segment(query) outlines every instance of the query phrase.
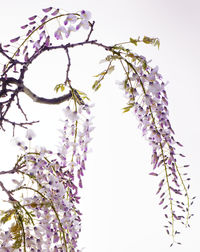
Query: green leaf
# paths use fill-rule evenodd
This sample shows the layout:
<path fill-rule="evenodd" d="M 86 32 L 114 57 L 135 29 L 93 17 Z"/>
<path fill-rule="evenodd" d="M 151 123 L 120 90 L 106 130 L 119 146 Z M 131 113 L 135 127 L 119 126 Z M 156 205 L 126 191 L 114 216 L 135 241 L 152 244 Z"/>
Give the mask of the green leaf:
<path fill-rule="evenodd" d="M 92 90 L 93 88 L 96 92 L 101 86 L 101 85 L 99 81 L 97 80 L 96 80 L 92 87 Z"/>
<path fill-rule="evenodd" d="M 124 107 L 123 109 L 123 113 L 129 112 L 128 111 L 132 108 L 129 107 Z"/>
<path fill-rule="evenodd" d="M 144 35 L 143 42 L 147 44 L 151 44 L 158 47 L 158 50 L 160 46 L 160 42 L 158 38 L 152 38 L 145 36 Z"/>
<path fill-rule="evenodd" d="M 101 86 L 100 82 L 97 87 L 96 85 L 95 91 L 97 91 Z"/>
<path fill-rule="evenodd" d="M 147 66 L 147 62 L 145 61 L 144 60 L 142 65 L 144 70 L 146 70 Z"/>
<path fill-rule="evenodd" d="M 128 81 L 128 77 L 124 82 L 124 89 L 128 88 L 127 87 Z"/>
<path fill-rule="evenodd" d="M 134 44 L 136 46 L 137 46 L 137 42 L 138 42 L 136 39 L 130 38 L 130 42 Z"/>
<path fill-rule="evenodd" d="M 106 74 L 106 70 L 102 72 L 92 77 L 98 77 Z"/>
<path fill-rule="evenodd" d="M 123 108 L 123 113 L 125 113 L 129 111 L 134 105 L 134 103 L 129 103 L 128 106 Z"/>
<path fill-rule="evenodd" d="M 65 90 L 65 86 L 63 85 L 61 86 L 60 87 L 61 91 L 63 92 Z"/>
<path fill-rule="evenodd" d="M 11 220 L 12 217 L 15 211 L 16 210 L 8 210 L 5 214 L 0 220 L 0 222 L 4 224 L 8 221 Z"/>
<path fill-rule="evenodd" d="M 54 89 L 56 92 L 56 94 L 59 90 L 60 89 L 62 93 L 65 89 L 65 84 L 60 83 L 62 84 L 57 84 Z"/>
<path fill-rule="evenodd" d="M 92 89 L 95 89 L 99 82 L 97 79 L 92 86 Z"/>
<path fill-rule="evenodd" d="M 85 99 L 90 100 L 87 95 L 87 94 L 81 91 L 77 90 L 76 90 L 83 100 Z"/>
<path fill-rule="evenodd" d="M 143 38 L 143 42 L 147 44 L 152 44 L 153 40 L 152 38 L 145 36 Z"/>

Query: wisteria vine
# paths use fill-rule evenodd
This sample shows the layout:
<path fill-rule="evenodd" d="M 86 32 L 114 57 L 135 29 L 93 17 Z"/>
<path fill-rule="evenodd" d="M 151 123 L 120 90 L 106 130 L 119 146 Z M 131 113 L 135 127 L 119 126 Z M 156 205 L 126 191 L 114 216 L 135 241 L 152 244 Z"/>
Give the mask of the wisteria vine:
<path fill-rule="evenodd" d="M 0 45 L 0 54 L 2 58 L 3 66 L 1 70 L 0 85 L 0 128 L 5 131 L 5 124 L 12 125 L 14 135 L 16 126 L 28 129 L 25 142 L 17 139 L 16 143 L 20 149 L 20 153 L 12 170 L 0 171 L 0 175 L 14 175 L 12 190 L 8 189 L 2 179 L 0 183 L 0 187 L 7 197 L 10 208 L 1 211 L 0 244 L 0 251 L 63 251 L 68 252 L 79 251 L 77 243 L 81 229 L 81 213 L 78 207 L 80 200 L 79 190 L 83 185 L 82 178 L 84 174 L 89 142 L 91 138 L 90 134 L 93 129 L 90 112 L 91 109 L 87 102 L 88 98 L 86 94 L 72 86 L 72 81 L 70 77 L 71 62 L 70 51 L 74 48 L 88 44 L 100 47 L 109 53 L 103 61 L 107 65 L 104 70 L 95 76 L 96 80 L 92 87 L 96 91 L 100 88 L 104 78 L 115 70 L 116 65 L 120 66 L 124 74 L 123 80 L 118 83 L 128 100 L 123 112 L 133 113 L 137 119 L 143 135 L 152 147 L 152 170 L 149 174 L 159 178 L 158 188 L 159 204 L 163 208 L 166 219 L 166 231 L 172 238 L 172 244 L 176 243 L 175 236 L 179 234 L 180 224 L 189 226 L 189 220 L 191 216 L 190 207 L 193 201 L 188 192 L 189 188 L 188 165 L 181 162 L 178 157 L 185 157 L 177 149 L 182 146 L 175 138 L 169 119 L 168 102 L 165 88 L 166 84 L 158 71 L 158 67 L 151 67 L 145 57 L 135 53 L 132 48 L 141 43 L 150 44 L 160 47 L 159 39 L 146 37 L 135 39 L 131 38 L 126 42 L 108 46 L 91 39 L 95 22 L 91 22 L 91 13 L 85 10 L 75 13 L 66 13 L 61 10 L 50 7 L 42 10 L 44 14 L 43 18 L 36 15 L 29 17 L 27 23 L 20 27 L 25 35 L 11 39 L 8 44 Z M 19 96 L 22 92 L 35 102 L 47 104 L 57 104 L 69 101 L 64 110 L 65 118 L 61 135 L 60 148 L 57 153 L 44 148 L 34 148 L 30 143 L 35 136 L 30 126 L 38 121 L 28 121 L 28 118 L 21 105 Z M 50 98 L 40 97 L 25 85 L 24 81 L 25 75 L 29 68 L 30 64 L 44 52 L 52 50 L 63 50 L 67 58 L 66 75 L 62 83 L 55 86 L 55 92 L 61 91 L 66 93 L 58 98 Z M 86 38 L 79 42 L 70 43 L 69 39 L 72 33 L 80 30 L 82 28 L 87 30 Z M 9 112 L 15 103 L 15 109 L 24 115 L 25 122 L 16 121 L 9 117 Z"/>

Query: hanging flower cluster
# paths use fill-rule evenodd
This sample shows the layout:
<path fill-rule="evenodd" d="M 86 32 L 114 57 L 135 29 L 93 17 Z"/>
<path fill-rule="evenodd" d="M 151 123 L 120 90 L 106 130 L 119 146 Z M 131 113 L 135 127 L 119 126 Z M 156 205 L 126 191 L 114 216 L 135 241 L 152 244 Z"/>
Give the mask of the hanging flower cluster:
<path fill-rule="evenodd" d="M 158 71 L 158 67 L 152 68 L 148 63 L 144 56 L 140 56 L 123 47 L 122 44 L 114 46 L 112 50 L 112 55 L 109 55 L 104 62 L 109 62 L 107 69 L 95 77 L 100 77 L 95 82 L 93 86 L 93 90 L 99 90 L 101 83 L 107 73 L 114 69 L 114 62 L 119 61 L 125 74 L 125 78 L 124 81 L 118 83 L 120 87 L 125 93 L 125 95 L 128 99 L 128 105 L 124 108 L 124 112 L 133 111 L 139 123 L 139 127 L 142 131 L 143 135 L 152 147 L 152 155 L 151 162 L 154 169 L 149 174 L 153 176 L 157 176 L 161 179 L 158 185 L 158 190 L 156 194 L 160 195 L 159 203 L 165 211 L 165 216 L 167 219 L 167 225 L 165 225 L 167 234 L 171 235 L 173 239 L 172 245 L 175 241 L 175 235 L 180 233 L 178 232 L 176 223 L 181 223 L 188 226 L 188 221 L 192 215 L 189 211 L 190 205 L 194 202 L 189 197 L 188 191 L 190 179 L 186 170 L 189 165 L 178 165 L 178 157 L 185 157 L 182 153 L 178 153 L 176 148 L 182 146 L 174 137 L 174 132 L 169 121 L 168 100 L 165 88 L 166 84 Z M 130 43 L 145 42 L 143 38 L 143 41 L 130 39 Z M 159 45 L 156 39 L 152 39 L 151 43 Z"/>
<path fill-rule="evenodd" d="M 70 36 L 71 32 L 74 32 L 78 30 L 82 27 L 85 29 L 89 29 L 91 25 L 90 21 L 91 15 L 90 11 L 83 10 L 79 12 L 75 13 L 64 13 L 60 9 L 56 9 L 51 7 L 41 10 L 46 14 L 41 18 L 37 15 L 32 16 L 28 18 L 27 24 L 21 26 L 21 28 L 24 32 L 26 31 L 25 35 L 19 36 L 10 40 L 10 43 L 3 46 L 4 52 L 11 54 L 12 59 L 16 58 L 21 61 L 21 57 L 26 62 L 34 56 L 34 53 L 40 50 L 46 46 L 50 46 L 54 41 L 54 37 L 57 40 L 61 40 Z M 57 27 L 58 27 L 55 31 L 48 25 L 53 23 L 51 22 L 53 21 L 57 22 Z M 4 72 L 7 70 L 8 66 L 4 64 Z M 13 72 L 17 72 L 16 66 Z M 13 52 L 13 48 L 15 49 Z"/>
<path fill-rule="evenodd" d="M 81 213 L 77 207 L 80 197 L 78 193 L 80 188 L 82 188 L 82 178 L 84 174 L 86 158 L 87 160 L 88 144 L 91 139 L 90 133 L 93 129 L 91 122 L 90 111 L 87 105 L 78 107 L 78 111 L 72 111 L 69 106 L 64 110 L 66 119 L 64 122 L 64 127 L 62 131 L 60 149 L 56 156 L 50 151 L 43 149 L 36 151 L 32 151 L 27 148 L 23 142 L 17 141 L 17 143 L 24 152 L 17 161 L 15 168 L 18 175 L 22 174 L 21 179 L 15 179 L 16 188 L 10 191 L 13 197 L 12 208 L 4 212 L 1 223 L 7 224 L 8 228 L 6 231 L 4 226 L 0 233 L 0 248 L 6 251 L 61 251 L 66 252 L 79 251 L 77 248 L 77 241 L 81 227 Z M 30 129 L 26 136 L 30 142 L 34 136 Z M 13 200 L 20 192 L 22 196 L 20 200 Z"/>

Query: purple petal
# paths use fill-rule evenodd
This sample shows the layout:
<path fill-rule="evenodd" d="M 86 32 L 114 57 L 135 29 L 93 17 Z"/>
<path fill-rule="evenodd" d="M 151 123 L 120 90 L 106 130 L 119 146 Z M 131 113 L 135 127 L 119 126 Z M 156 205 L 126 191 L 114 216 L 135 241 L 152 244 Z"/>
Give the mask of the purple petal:
<path fill-rule="evenodd" d="M 80 168 L 77 172 L 77 176 L 80 180 L 81 179 L 80 170 Z"/>
<path fill-rule="evenodd" d="M 54 235 L 53 239 L 53 243 L 55 243 L 59 241 L 59 237 L 57 231 Z"/>
<path fill-rule="evenodd" d="M 162 198 L 165 194 L 165 192 L 161 194 L 160 198 Z"/>
<path fill-rule="evenodd" d="M 15 38 L 10 40 L 11 43 L 17 42 L 20 38 L 21 37 L 17 37 Z"/>
<path fill-rule="evenodd" d="M 162 199 L 159 204 L 159 205 L 163 204 L 164 200 L 165 199 Z"/>
<path fill-rule="evenodd" d="M 163 162 L 163 160 L 160 160 L 159 164 L 158 162 L 158 168 Z"/>
<path fill-rule="evenodd" d="M 6 48 L 10 46 L 10 44 L 5 45 L 3 46 L 6 47 Z"/>
<path fill-rule="evenodd" d="M 27 23 L 26 25 L 21 26 L 21 29 L 24 29 L 28 27 Z"/>
<path fill-rule="evenodd" d="M 42 38 L 45 37 L 45 31 L 42 31 L 40 34 L 40 40 L 44 39 Z"/>
<path fill-rule="evenodd" d="M 83 187 L 82 182 L 81 178 L 80 180 L 79 178 L 79 187 L 82 188 Z"/>
<path fill-rule="evenodd" d="M 183 146 L 180 142 L 176 142 L 179 146 L 183 147 Z"/>
<path fill-rule="evenodd" d="M 158 192 L 157 190 L 156 194 L 159 194 L 160 190 L 161 192 L 161 187 L 159 187 Z"/>
<path fill-rule="evenodd" d="M 33 21 L 28 24 L 31 25 L 32 25 L 36 23 L 36 21 Z"/>
<path fill-rule="evenodd" d="M 50 36 L 47 36 L 45 43 L 46 46 L 49 46 L 50 44 Z"/>
<path fill-rule="evenodd" d="M 67 25 L 68 23 L 68 17 L 67 17 L 64 22 L 64 25 Z"/>
<path fill-rule="evenodd" d="M 162 187 L 164 182 L 164 179 L 162 179 L 159 184 L 159 187 Z"/>
<path fill-rule="evenodd" d="M 31 34 L 32 30 L 29 30 L 26 35 L 27 37 Z"/>
<path fill-rule="evenodd" d="M 12 72 L 17 73 L 18 73 L 16 65 L 14 65 L 14 71 Z"/>
<path fill-rule="evenodd" d="M 54 16 L 58 14 L 59 10 L 60 9 L 57 9 L 50 15 Z"/>
<path fill-rule="evenodd" d="M 81 26 L 81 23 L 80 23 L 76 26 L 76 30 L 79 30 Z"/>
<path fill-rule="evenodd" d="M 38 29 L 40 30 L 44 28 L 44 25 L 43 25 Z"/>
<path fill-rule="evenodd" d="M 29 46 L 25 46 L 23 51 L 23 55 L 25 53 L 28 47 Z"/>
<path fill-rule="evenodd" d="M 148 174 L 150 175 L 155 176 L 159 176 L 157 175 L 159 174 L 152 172 L 150 173 Z"/>
<path fill-rule="evenodd" d="M 46 14 L 41 20 L 42 24 L 43 23 L 47 20 L 48 16 Z"/>
<path fill-rule="evenodd" d="M 52 10 L 52 7 L 50 7 L 42 9 L 42 11 L 46 13 Z"/>
<path fill-rule="evenodd" d="M 18 49 L 15 55 L 15 56 L 19 56 L 20 54 L 20 49 Z"/>
<path fill-rule="evenodd" d="M 24 61 L 27 62 L 29 58 L 28 57 L 28 52 L 25 54 Z"/>
<path fill-rule="evenodd" d="M 81 162 L 81 168 L 85 170 L 85 163 L 83 159 Z"/>
<path fill-rule="evenodd" d="M 33 16 L 28 18 L 28 19 L 32 21 L 33 20 L 38 16 L 36 15 Z"/>

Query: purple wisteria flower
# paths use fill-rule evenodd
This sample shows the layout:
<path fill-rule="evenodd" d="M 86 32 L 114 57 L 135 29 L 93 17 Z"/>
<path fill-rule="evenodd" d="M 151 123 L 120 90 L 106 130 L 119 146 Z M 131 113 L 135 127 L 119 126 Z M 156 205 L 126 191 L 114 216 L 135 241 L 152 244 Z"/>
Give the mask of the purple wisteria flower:
<path fill-rule="evenodd" d="M 175 236 L 178 232 L 176 228 L 179 226 L 178 222 L 187 226 L 189 218 L 192 216 L 189 212 L 190 200 L 188 193 L 189 186 L 188 181 L 190 180 L 182 170 L 188 166 L 186 165 L 178 165 L 177 155 L 182 157 L 185 155 L 177 153 L 177 147 L 181 145 L 174 139 L 174 133 L 169 120 L 168 101 L 165 88 L 166 83 L 164 83 L 161 75 L 158 71 L 158 67 L 152 68 L 148 65 L 146 59 L 142 56 L 135 55 L 131 54 L 132 59 L 134 56 L 134 61 L 130 63 L 127 59 L 122 58 L 127 65 L 125 71 L 126 79 L 122 82 L 118 83 L 125 92 L 125 95 L 128 99 L 128 107 L 124 108 L 125 113 L 126 112 L 132 109 L 139 122 L 139 127 L 142 131 L 143 136 L 147 139 L 152 148 L 152 158 L 151 162 L 153 166 L 153 171 L 148 174 L 157 177 L 161 177 L 161 181 L 159 182 L 157 194 L 160 194 L 160 198 L 159 203 L 168 214 L 164 214 L 168 221 L 168 225 L 165 226 L 167 233 L 172 236 L 174 241 Z"/>
<path fill-rule="evenodd" d="M 55 32 L 54 34 L 57 40 L 62 40 L 63 38 L 62 33 L 65 34 L 66 37 L 67 32 L 66 28 L 64 26 L 60 26 Z"/>
<path fill-rule="evenodd" d="M 77 251 L 77 241 L 81 228 L 81 215 L 78 206 L 80 200 L 79 189 L 83 187 L 82 176 L 83 178 L 85 167 L 85 163 L 87 159 L 88 145 L 91 140 L 90 134 L 93 129 L 91 119 L 89 106 L 85 105 L 80 105 L 80 109 L 73 111 L 69 106 L 64 109 L 65 119 L 61 137 L 59 152 L 55 154 L 44 148 L 38 148 L 34 151 L 23 147 L 24 154 L 21 155 L 17 163 L 19 169 L 18 174 L 23 176 L 24 179 L 15 179 L 15 187 L 12 191 L 13 195 L 19 191 L 27 191 L 26 195 L 16 203 L 16 206 L 5 212 L 5 216 L 10 215 L 14 217 L 14 223 L 4 232 L 0 231 L 0 249 L 6 249 L 9 251 L 22 251 L 24 245 L 29 251 Z M 29 129 L 26 134 L 26 137 L 30 142 L 35 135 L 32 130 Z M 20 239 L 15 237 L 16 228 Z M 18 222 L 19 217 L 21 221 L 20 226 Z"/>

